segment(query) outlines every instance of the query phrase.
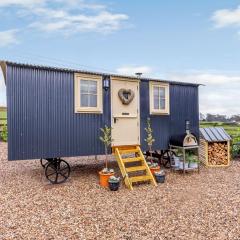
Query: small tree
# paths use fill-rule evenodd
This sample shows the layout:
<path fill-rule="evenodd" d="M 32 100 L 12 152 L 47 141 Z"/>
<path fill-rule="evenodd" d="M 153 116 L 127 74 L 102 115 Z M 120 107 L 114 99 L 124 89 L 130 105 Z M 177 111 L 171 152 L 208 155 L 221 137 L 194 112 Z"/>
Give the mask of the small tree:
<path fill-rule="evenodd" d="M 143 140 L 147 143 L 149 149 L 151 161 L 151 163 L 153 163 L 152 158 L 152 146 L 155 141 L 155 139 L 153 137 L 153 131 L 151 127 L 151 125 L 150 118 L 147 118 L 147 128 L 146 126 L 145 130 L 147 134 L 147 138 Z"/>
<path fill-rule="evenodd" d="M 113 140 L 111 136 L 111 132 L 112 128 L 107 126 L 106 124 L 104 128 L 100 128 L 101 132 L 102 132 L 102 136 L 99 137 L 100 141 L 104 144 L 105 150 L 105 168 L 108 169 L 108 148 L 111 144 Z"/>
<path fill-rule="evenodd" d="M 2 132 L 0 132 L 0 138 L 5 142 L 7 142 L 8 138 L 8 132 L 7 125 L 4 125 L 2 129 Z"/>

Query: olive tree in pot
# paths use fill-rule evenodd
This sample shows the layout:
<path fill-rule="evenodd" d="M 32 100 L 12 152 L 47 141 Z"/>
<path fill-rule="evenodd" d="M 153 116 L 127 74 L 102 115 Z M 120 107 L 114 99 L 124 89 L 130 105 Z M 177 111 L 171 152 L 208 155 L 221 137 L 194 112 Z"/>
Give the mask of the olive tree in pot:
<path fill-rule="evenodd" d="M 153 162 L 152 151 L 152 146 L 155 140 L 153 137 L 153 131 L 151 125 L 150 118 L 147 118 L 147 128 L 146 126 L 145 130 L 147 134 L 147 138 L 143 140 L 147 143 L 149 152 L 150 154 L 150 161 L 147 162 L 148 165 L 152 173 L 153 175 L 155 171 L 159 171 L 160 170 L 160 166 L 156 163 Z"/>
<path fill-rule="evenodd" d="M 108 187 L 108 181 L 110 177 L 114 175 L 114 170 L 109 168 L 108 167 L 108 149 L 111 144 L 112 140 L 113 141 L 111 137 L 111 127 L 108 127 L 106 124 L 104 128 L 100 128 L 102 134 L 99 138 L 102 143 L 104 144 L 105 152 L 105 167 L 99 172 L 100 180 L 100 185 L 104 187 Z"/>

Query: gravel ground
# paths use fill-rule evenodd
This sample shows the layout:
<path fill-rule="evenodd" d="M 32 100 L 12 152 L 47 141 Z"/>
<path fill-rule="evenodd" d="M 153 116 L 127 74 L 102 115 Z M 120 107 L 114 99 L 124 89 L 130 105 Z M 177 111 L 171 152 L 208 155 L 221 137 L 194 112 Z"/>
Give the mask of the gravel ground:
<path fill-rule="evenodd" d="M 167 172 L 166 182 L 156 187 L 146 184 L 137 185 L 132 192 L 122 185 L 118 192 L 113 192 L 101 188 L 98 184 L 98 177 L 97 172 L 102 168 L 103 162 L 90 157 L 83 159 L 77 158 L 67 159 L 72 167 L 72 173 L 69 181 L 60 185 L 51 185 L 46 181 L 39 161 L 23 161 L 7 162 L 7 147 L 6 143 L 0 143 L 0 239 L 96 239 L 124 239 L 128 240 L 143 239 L 172 239 L 195 240 L 199 239 L 206 240 L 225 239 L 236 240 L 240 239 L 240 215 L 239 211 L 240 201 L 240 161 L 233 161 L 229 168 L 208 169 L 202 168 L 200 174 L 190 173 L 185 175 Z M 116 162 L 110 164 L 117 170 Z"/>

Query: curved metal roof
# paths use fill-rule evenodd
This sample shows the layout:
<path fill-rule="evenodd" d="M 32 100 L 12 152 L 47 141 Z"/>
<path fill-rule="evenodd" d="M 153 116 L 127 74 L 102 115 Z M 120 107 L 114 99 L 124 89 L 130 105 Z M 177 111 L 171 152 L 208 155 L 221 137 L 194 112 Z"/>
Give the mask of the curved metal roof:
<path fill-rule="evenodd" d="M 74 72 L 81 73 L 92 74 L 96 75 L 116 77 L 134 79 L 139 79 L 143 81 L 157 81 L 181 85 L 198 86 L 203 85 L 194 83 L 183 82 L 168 80 L 159 79 L 155 78 L 141 77 L 139 78 L 135 76 L 123 75 L 111 73 L 98 72 L 82 70 L 69 68 L 63 68 L 50 66 L 40 65 L 28 64 L 24 63 L 20 63 L 8 61 L 0 60 L 0 66 L 3 68 L 4 65 L 16 66 L 28 68 L 42 69 L 56 71 Z"/>

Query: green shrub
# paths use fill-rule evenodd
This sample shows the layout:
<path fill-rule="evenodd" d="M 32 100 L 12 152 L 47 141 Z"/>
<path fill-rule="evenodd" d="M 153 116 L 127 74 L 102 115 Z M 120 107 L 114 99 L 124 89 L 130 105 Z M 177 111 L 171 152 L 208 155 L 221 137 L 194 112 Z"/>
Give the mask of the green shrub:
<path fill-rule="evenodd" d="M 233 158 L 238 157 L 240 156 L 240 145 L 233 145 L 232 148 L 232 156 Z"/>
<path fill-rule="evenodd" d="M 0 133 L 0 138 L 5 142 L 7 142 L 8 136 L 8 132 L 7 125 L 4 125 L 1 132 Z"/>

